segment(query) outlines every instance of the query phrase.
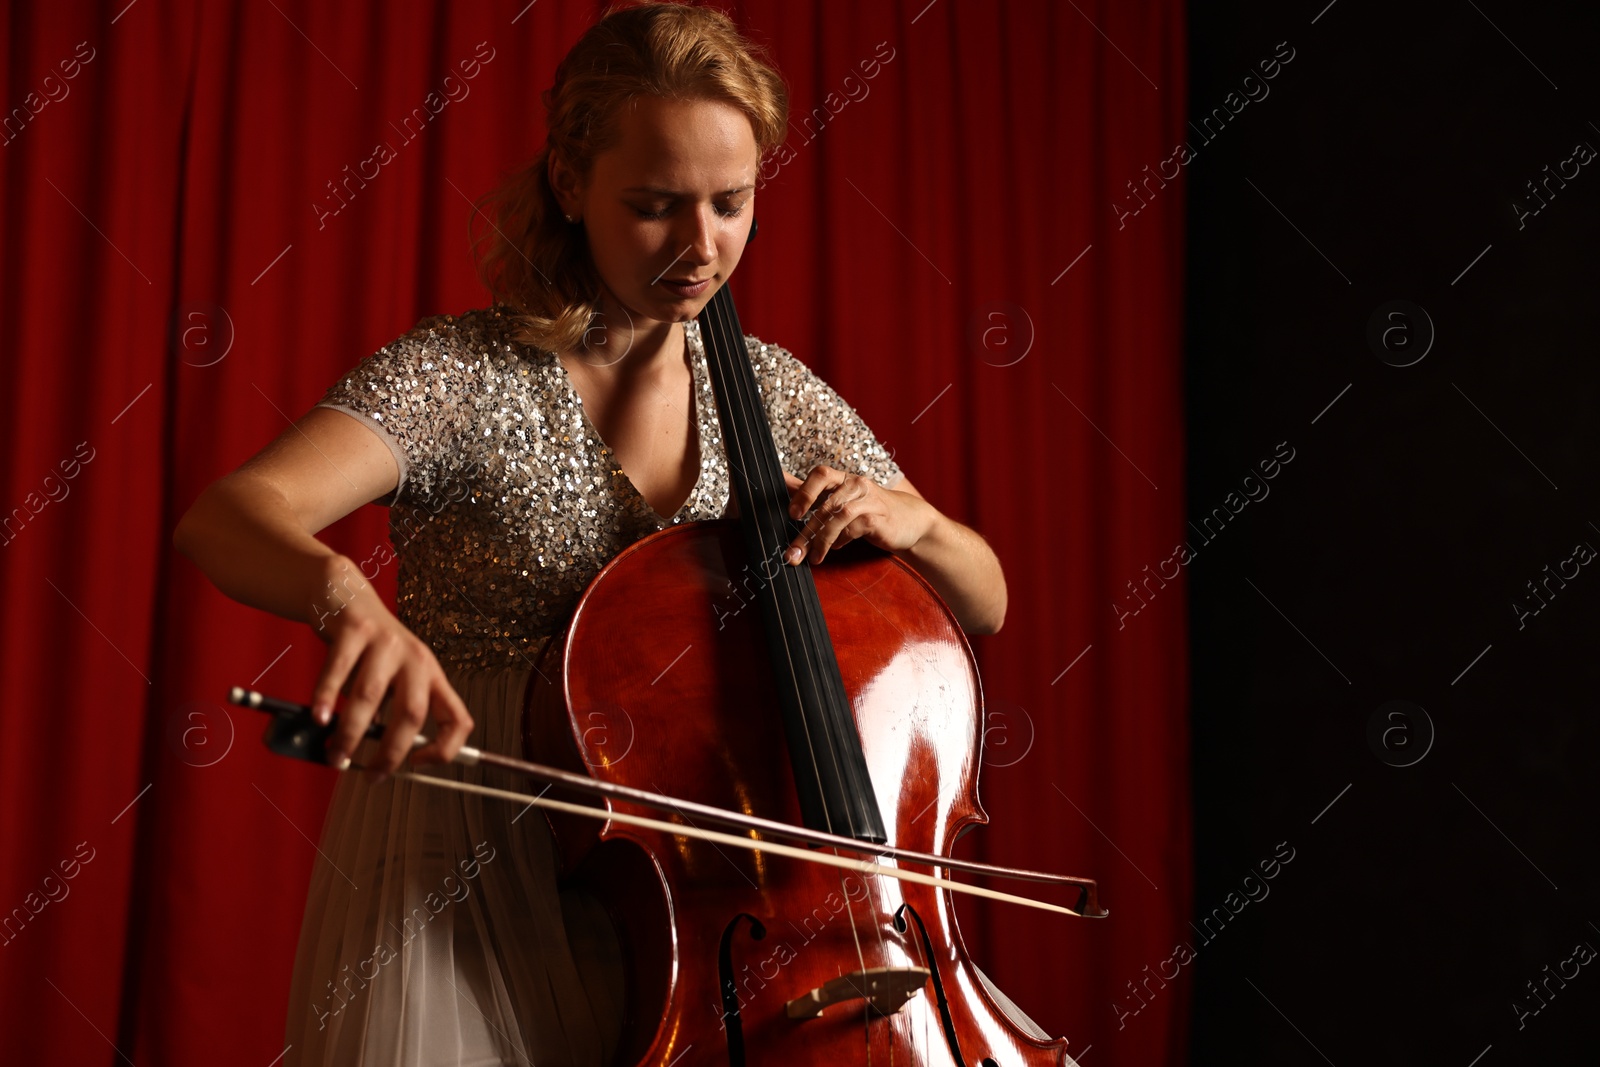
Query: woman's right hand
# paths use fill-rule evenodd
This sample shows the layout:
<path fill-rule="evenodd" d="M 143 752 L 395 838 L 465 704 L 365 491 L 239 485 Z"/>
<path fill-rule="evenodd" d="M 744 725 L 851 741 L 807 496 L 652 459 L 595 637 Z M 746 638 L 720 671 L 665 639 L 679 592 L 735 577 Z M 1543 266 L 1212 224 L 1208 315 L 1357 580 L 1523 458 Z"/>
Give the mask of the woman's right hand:
<path fill-rule="evenodd" d="M 332 552 L 314 534 L 368 502 L 379 500 L 399 487 L 400 468 L 392 452 L 361 417 L 316 407 L 242 467 L 212 484 L 199 496 L 174 531 L 174 545 L 195 561 L 218 588 L 233 599 L 287 618 L 306 621 L 330 648 L 313 699 L 313 714 L 326 725 L 341 689 L 350 697 L 325 751 L 335 765 L 353 755 L 386 696 L 390 697 L 384 735 L 370 766 L 379 773 L 393 772 L 405 760 L 420 729 L 430 718 L 438 725 L 431 742 L 411 757 L 415 764 L 453 760 L 474 725 L 464 703 L 450 685 L 430 648 L 395 619 L 352 559 Z"/>
<path fill-rule="evenodd" d="M 348 560 L 339 561 L 346 577 L 338 590 L 330 580 L 326 608 L 310 623 L 316 635 L 330 645 L 327 659 L 313 694 L 313 715 L 320 723 L 328 723 L 337 695 L 343 690 L 348 698 L 326 750 L 329 763 L 342 769 L 353 755 L 386 696 L 390 698 L 377 754 L 366 766 L 381 777 L 398 769 L 413 747 L 413 739 L 430 719 L 438 725 L 431 741 L 411 757 L 414 764 L 451 762 L 475 725 L 465 704 L 450 684 L 430 647 L 402 624 L 382 602 L 370 584 Z"/>

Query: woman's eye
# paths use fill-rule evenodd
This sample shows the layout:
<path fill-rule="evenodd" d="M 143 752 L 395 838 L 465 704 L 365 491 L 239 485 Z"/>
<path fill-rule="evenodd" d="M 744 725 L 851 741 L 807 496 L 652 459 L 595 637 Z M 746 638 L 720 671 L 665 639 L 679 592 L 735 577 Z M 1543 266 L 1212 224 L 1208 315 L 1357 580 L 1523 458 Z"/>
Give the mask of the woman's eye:
<path fill-rule="evenodd" d="M 633 210 L 638 217 L 643 220 L 659 220 L 664 218 L 672 211 L 670 206 L 653 211 L 634 206 Z M 742 215 L 745 205 L 741 204 L 736 207 L 717 205 L 715 209 L 719 215 L 725 218 L 735 218 Z"/>

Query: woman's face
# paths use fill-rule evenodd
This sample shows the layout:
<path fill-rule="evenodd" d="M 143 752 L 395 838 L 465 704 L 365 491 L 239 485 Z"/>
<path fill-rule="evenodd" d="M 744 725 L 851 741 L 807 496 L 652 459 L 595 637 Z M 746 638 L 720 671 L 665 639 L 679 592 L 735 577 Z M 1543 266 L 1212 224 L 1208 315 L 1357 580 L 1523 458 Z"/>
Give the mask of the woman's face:
<path fill-rule="evenodd" d="M 620 311 L 639 332 L 649 332 L 655 324 L 683 322 L 694 318 L 734 271 L 742 255 L 751 224 L 759 155 L 750 121 L 740 110 L 724 102 L 708 100 L 676 101 L 643 95 L 625 106 L 619 118 L 619 142 L 595 158 L 588 182 L 575 190 L 569 212 L 581 217 L 593 261 L 609 293 L 601 308 L 608 315 Z M 619 321 L 607 321 L 608 329 L 624 325 Z"/>

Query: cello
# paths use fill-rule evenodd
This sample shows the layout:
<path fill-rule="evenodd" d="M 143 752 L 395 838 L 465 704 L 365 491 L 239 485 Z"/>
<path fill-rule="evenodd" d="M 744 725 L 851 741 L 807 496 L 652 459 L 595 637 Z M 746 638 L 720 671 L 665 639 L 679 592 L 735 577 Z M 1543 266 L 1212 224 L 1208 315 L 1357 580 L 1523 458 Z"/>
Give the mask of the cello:
<path fill-rule="evenodd" d="M 740 517 L 670 527 L 627 546 L 589 582 L 561 634 L 547 645 L 524 700 L 524 760 L 464 747 L 457 760 L 516 770 L 582 797 L 577 803 L 409 773 L 412 781 L 515 799 L 544 808 L 562 857 L 565 887 L 586 893 L 605 908 L 627 959 L 624 1031 L 615 1064 L 660 1067 L 904 1063 L 969 1067 L 1061 1067 L 1074 1063 L 1065 1046 L 1029 1022 L 967 956 L 949 894 L 960 891 L 1086 917 L 1104 917 L 1093 880 L 958 861 L 949 854 L 960 833 L 986 821 L 977 793 L 983 721 L 981 686 L 967 639 L 934 589 L 901 559 L 859 541 L 831 553 L 826 567 L 784 565 L 781 553 L 799 532 L 731 296 L 725 284 L 698 316 Z M 318 762 L 335 725 L 317 726 L 305 708 L 235 688 L 230 700 L 274 713 L 266 741 L 273 751 Z M 955 869 L 1077 887 L 1076 906 L 1051 905 L 951 880 Z"/>
<path fill-rule="evenodd" d="M 600 781 L 855 840 L 944 859 L 963 830 L 987 821 L 976 792 L 982 727 L 982 689 L 966 637 L 932 587 L 901 559 L 859 541 L 831 554 L 826 567 L 784 565 L 781 555 L 804 524 L 788 516 L 789 496 L 729 288 L 724 284 L 698 316 L 740 517 L 667 528 L 629 545 L 589 583 L 562 634 L 548 645 L 526 697 L 525 750 Z M 745 851 L 607 820 L 597 834 L 556 814 L 550 817 L 572 882 L 600 900 L 616 927 L 627 957 L 629 1015 L 619 1064 L 831 1065 L 860 1062 L 1042 1067 L 1070 1063 L 1065 1044 L 1026 1024 L 965 953 L 948 891 L 936 886 Z M 626 803 L 606 799 L 607 811 L 628 810 Z"/>

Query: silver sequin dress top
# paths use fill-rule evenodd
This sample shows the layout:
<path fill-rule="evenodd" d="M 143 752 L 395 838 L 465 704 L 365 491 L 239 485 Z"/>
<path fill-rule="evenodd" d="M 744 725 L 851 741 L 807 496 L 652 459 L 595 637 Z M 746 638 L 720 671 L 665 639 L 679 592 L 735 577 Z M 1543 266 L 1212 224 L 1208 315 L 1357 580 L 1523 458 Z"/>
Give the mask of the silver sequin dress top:
<path fill-rule="evenodd" d="M 729 506 L 731 483 L 698 323 L 685 323 L 700 459 L 698 479 L 678 513 L 663 518 L 643 499 L 593 426 L 558 357 L 514 341 L 511 313 L 500 306 L 424 319 L 414 329 L 365 359 L 331 388 L 320 403 L 358 417 L 386 441 L 402 471 L 398 489 L 376 503 L 391 506 L 390 535 L 399 560 L 397 617 L 456 669 L 531 666 L 545 639 L 560 627 L 587 582 L 623 547 L 668 525 L 721 517 Z M 817 464 L 864 475 L 887 487 L 903 476 L 893 457 L 846 402 L 789 351 L 747 335 L 746 343 L 783 469 L 802 478 Z"/>

